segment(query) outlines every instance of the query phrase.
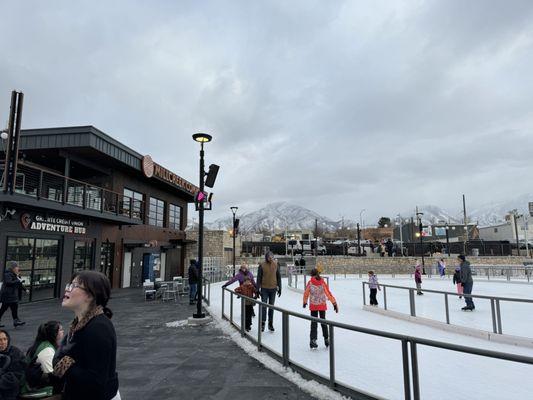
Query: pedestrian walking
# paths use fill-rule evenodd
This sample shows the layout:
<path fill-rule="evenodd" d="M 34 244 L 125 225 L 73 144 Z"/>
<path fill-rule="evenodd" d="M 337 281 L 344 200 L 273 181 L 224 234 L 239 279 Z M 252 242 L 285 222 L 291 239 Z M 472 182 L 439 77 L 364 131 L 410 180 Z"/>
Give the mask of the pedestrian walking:
<path fill-rule="evenodd" d="M 11 344 L 10 336 L 8 332 L 0 328 L 0 399 L 5 400 L 17 400 L 20 390 L 21 383 L 23 382 L 24 378 L 25 365 L 23 352 L 19 349 Z"/>
<path fill-rule="evenodd" d="M 390 238 L 386 240 L 385 247 L 388 255 L 388 257 L 392 257 L 393 253 L 393 252 L 394 245 Z"/>
<path fill-rule="evenodd" d="M 462 297 L 463 291 L 463 287 L 461 281 L 460 272 L 460 268 L 458 265 L 455 269 L 455 271 L 452 280 L 454 285 L 455 283 L 457 291 L 457 292 L 459 295 L 459 299 L 463 298 Z"/>
<path fill-rule="evenodd" d="M 195 259 L 190 259 L 190 262 L 188 270 L 189 295 L 189 304 L 194 306 L 197 293 L 197 289 L 198 285 L 199 277 L 198 265 Z"/>
<path fill-rule="evenodd" d="M 54 374 L 64 382 L 63 400 L 113 400 L 120 399 L 118 376 L 116 370 L 117 339 L 114 327 L 111 321 L 112 311 L 106 307 L 111 293 L 111 286 L 108 278 L 100 272 L 89 270 L 77 272 L 70 283 L 66 285 L 62 306 L 74 312 L 75 316 L 70 328 L 54 358 Z"/>
<path fill-rule="evenodd" d="M 22 279 L 20 277 L 20 269 L 18 264 L 16 261 L 12 261 L 4 274 L 4 278 L 1 290 L 0 291 L 0 301 L 2 305 L 0 308 L 0 321 L 6 310 L 10 307 L 13 320 L 13 324 L 15 328 L 23 325 L 26 323 L 20 320 L 18 314 L 18 304 L 22 295 L 22 291 L 26 291 L 23 285 Z M 0 328 L 5 326 L 0 323 Z"/>
<path fill-rule="evenodd" d="M 265 255 L 265 261 L 259 265 L 257 279 L 257 288 L 260 293 L 262 302 L 274 305 L 276 293 L 280 298 L 282 286 L 281 277 L 278 263 L 271 251 L 268 251 Z M 273 324 L 273 318 L 274 310 L 269 307 L 268 314 L 268 328 L 271 332 L 275 331 Z M 261 311 L 262 323 L 261 330 L 265 331 L 266 313 L 266 307 L 261 307 Z"/>
<path fill-rule="evenodd" d="M 415 267 L 415 270 L 414 277 L 417 290 L 417 295 L 423 295 L 423 292 L 421 291 L 422 277 L 422 270 L 421 265 L 420 265 L 417 260 Z"/>
<path fill-rule="evenodd" d="M 244 296 L 252 298 L 257 298 L 257 290 L 255 286 L 252 282 L 249 276 L 245 276 L 243 283 L 239 287 L 235 289 L 235 292 Z M 254 304 L 252 301 L 245 299 L 245 329 L 248 333 L 251 329 Z"/>
<path fill-rule="evenodd" d="M 443 258 L 441 258 L 438 262 L 438 268 L 440 277 L 443 278 L 445 277 L 446 268 L 446 264 Z"/>
<path fill-rule="evenodd" d="M 309 300 L 309 308 L 312 317 L 318 317 L 322 319 L 326 318 L 327 302 L 328 299 L 333 305 L 335 312 L 338 313 L 338 308 L 337 303 L 330 291 L 324 279 L 320 275 L 317 269 L 315 267 L 311 272 L 311 280 L 307 283 L 303 298 L 303 307 L 306 308 Z M 311 321 L 310 338 L 310 348 L 313 349 L 318 347 L 317 342 L 317 321 Z M 328 326 L 325 324 L 321 324 L 325 347 L 329 347 L 329 337 Z"/>
<path fill-rule="evenodd" d="M 62 387 L 59 380 L 53 374 L 53 362 L 54 356 L 62 341 L 64 336 L 64 330 L 59 321 L 50 321 L 40 325 L 34 342 L 27 352 L 25 361 L 27 365 L 25 375 L 25 382 L 20 393 L 27 396 L 25 397 L 38 398 L 51 396 L 60 392 Z"/>
<path fill-rule="evenodd" d="M 377 290 L 381 291 L 381 290 L 377 277 L 374 272 L 374 271 L 370 270 L 369 272 L 368 270 L 368 276 L 369 278 L 368 282 L 370 290 L 370 305 L 377 306 L 378 306 L 377 295 Z"/>
<path fill-rule="evenodd" d="M 475 306 L 471 296 L 468 296 L 472 293 L 473 285 L 473 281 L 470 263 L 464 255 L 459 255 L 458 258 L 460 261 L 460 276 L 461 282 L 463 289 L 463 293 L 465 300 L 466 306 L 461 309 L 464 311 L 473 311 L 475 308 Z"/>

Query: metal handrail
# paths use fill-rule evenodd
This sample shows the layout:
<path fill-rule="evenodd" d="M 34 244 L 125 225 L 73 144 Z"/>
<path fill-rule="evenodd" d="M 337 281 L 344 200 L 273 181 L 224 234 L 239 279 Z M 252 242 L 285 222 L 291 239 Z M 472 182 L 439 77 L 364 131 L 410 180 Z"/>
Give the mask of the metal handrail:
<path fill-rule="evenodd" d="M 337 328 L 400 341 L 402 345 L 403 372 L 404 382 L 404 399 L 420 400 L 420 387 L 418 373 L 417 345 L 421 345 L 436 348 L 497 359 L 533 365 L 533 357 L 505 353 L 491 350 L 481 349 L 438 341 L 407 335 L 383 331 L 310 316 L 265 303 L 255 299 L 238 294 L 227 288 L 222 288 L 222 318 L 230 321 L 231 325 L 239 329 L 242 336 L 257 344 L 259 352 L 264 350 L 281 361 L 285 367 L 289 367 L 297 371 L 302 371 L 323 383 L 329 384 L 332 388 L 351 396 L 371 399 L 377 397 L 361 390 L 339 382 L 335 376 L 335 350 L 334 329 Z M 289 316 L 328 325 L 330 339 L 329 354 L 330 359 L 329 368 L 329 379 L 314 371 L 300 365 L 291 360 L 289 342 Z M 261 333 L 262 318 L 261 307 L 265 307 L 282 313 L 282 355 L 264 345 L 261 340 Z M 257 340 L 245 331 L 244 313 L 245 299 L 260 305 Z M 241 323 L 239 327 L 233 319 L 233 310 L 234 296 L 239 296 L 241 300 Z M 230 313 L 229 318 L 225 313 L 225 291 L 230 292 Z"/>
<path fill-rule="evenodd" d="M 503 334 L 500 302 L 504 301 L 509 302 L 533 304 L 533 299 L 516 298 L 473 294 L 461 294 L 454 292 L 442 291 L 431 289 L 423 289 L 423 292 L 440 294 L 444 295 L 445 303 L 446 324 L 450 324 L 448 296 L 461 296 L 470 298 L 474 298 L 490 300 L 491 304 L 491 315 L 492 319 L 493 333 L 499 334 Z M 384 304 L 385 311 L 387 308 L 386 288 L 400 289 L 409 291 L 410 316 L 416 317 L 415 294 L 416 288 L 410 287 L 386 284 L 380 284 L 378 285 L 383 288 Z M 365 287 L 370 283 L 362 281 L 363 297 L 363 305 L 366 305 L 366 292 Z"/>

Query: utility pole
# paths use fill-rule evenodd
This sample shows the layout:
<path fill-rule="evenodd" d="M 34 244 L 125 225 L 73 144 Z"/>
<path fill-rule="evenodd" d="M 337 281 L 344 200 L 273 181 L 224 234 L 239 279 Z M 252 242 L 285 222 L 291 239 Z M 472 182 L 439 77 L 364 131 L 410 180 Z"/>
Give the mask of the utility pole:
<path fill-rule="evenodd" d="M 512 214 L 513 216 L 515 232 L 517 247 L 518 256 L 520 256 L 520 249 L 518 232 L 517 221 L 518 217 L 517 212 L 516 210 L 513 210 Z"/>
<path fill-rule="evenodd" d="M 5 157 L 6 162 L 5 167 L 5 172 L 3 186 L 3 192 L 13 194 L 16 184 L 16 177 L 18 161 L 18 153 L 21 124 L 23 101 L 24 96 L 22 92 L 12 91 L 10 111 L 7 134 L 8 132 L 7 147 Z"/>
<path fill-rule="evenodd" d="M 361 224 L 357 223 L 357 233 L 358 249 L 358 255 L 361 256 L 361 249 L 360 232 L 360 225 Z"/>

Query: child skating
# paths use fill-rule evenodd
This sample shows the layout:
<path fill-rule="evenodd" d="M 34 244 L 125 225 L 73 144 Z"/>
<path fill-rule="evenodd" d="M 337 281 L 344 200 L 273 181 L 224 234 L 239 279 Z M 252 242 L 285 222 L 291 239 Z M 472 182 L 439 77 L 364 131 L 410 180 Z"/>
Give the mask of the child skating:
<path fill-rule="evenodd" d="M 417 295 L 423 295 L 423 293 L 421 290 L 422 276 L 422 272 L 421 265 L 417 262 L 416 266 L 415 267 L 415 272 L 414 274 L 415 282 L 417 290 Z"/>
<path fill-rule="evenodd" d="M 324 320 L 326 317 L 327 303 L 326 305 L 327 298 L 333 304 L 333 308 L 338 314 L 338 307 L 335 299 L 331 293 L 324 279 L 320 275 L 316 268 L 311 271 L 311 278 L 306 287 L 303 298 L 303 307 L 306 308 L 309 299 L 309 308 L 312 317 L 319 317 Z M 314 349 L 318 347 L 317 342 L 317 322 L 313 321 L 311 322 L 310 341 L 310 348 Z M 321 324 L 325 347 L 329 347 L 329 337 L 328 326 L 325 324 Z"/>
<path fill-rule="evenodd" d="M 458 265 L 455 269 L 455 271 L 453 277 L 453 284 L 455 284 L 457 289 L 457 293 L 459 294 L 459 299 L 463 298 L 462 297 L 463 292 L 463 288 L 460 277 L 460 268 Z"/>
<path fill-rule="evenodd" d="M 377 290 L 381 290 L 381 289 L 379 285 L 377 277 L 374 273 L 372 270 L 368 272 L 369 280 L 368 280 L 370 291 L 370 305 L 377 306 L 378 306 L 378 303 L 376 295 L 377 295 Z"/>
<path fill-rule="evenodd" d="M 257 297 L 257 291 L 249 276 L 245 276 L 243 283 L 235 289 L 235 292 L 244 296 L 248 297 L 253 298 Z M 245 329 L 248 333 L 251 329 L 254 304 L 251 300 L 245 300 Z"/>

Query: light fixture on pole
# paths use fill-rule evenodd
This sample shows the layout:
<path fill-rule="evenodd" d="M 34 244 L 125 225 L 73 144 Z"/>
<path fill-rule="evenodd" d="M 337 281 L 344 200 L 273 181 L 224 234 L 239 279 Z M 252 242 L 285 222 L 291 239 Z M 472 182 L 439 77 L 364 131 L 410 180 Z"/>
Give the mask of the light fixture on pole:
<path fill-rule="evenodd" d="M 233 245 L 233 276 L 235 276 L 236 270 L 236 250 L 235 252 L 236 246 L 236 235 L 237 231 L 236 222 L 236 213 L 239 207 L 235 206 L 230 207 L 233 215 L 232 231 Z"/>
<path fill-rule="evenodd" d="M 204 318 L 206 314 L 202 313 L 202 308 L 203 264 L 203 242 L 204 208 L 204 201 L 199 201 L 198 204 L 199 219 L 198 234 L 198 287 L 197 296 L 197 312 L 192 316 L 195 318 Z M 204 168 L 204 143 L 208 143 L 212 140 L 212 136 L 204 133 L 197 133 L 192 135 L 193 139 L 201 144 L 200 154 L 199 177 L 200 193 L 204 193 L 204 179 L 206 174 Z"/>

